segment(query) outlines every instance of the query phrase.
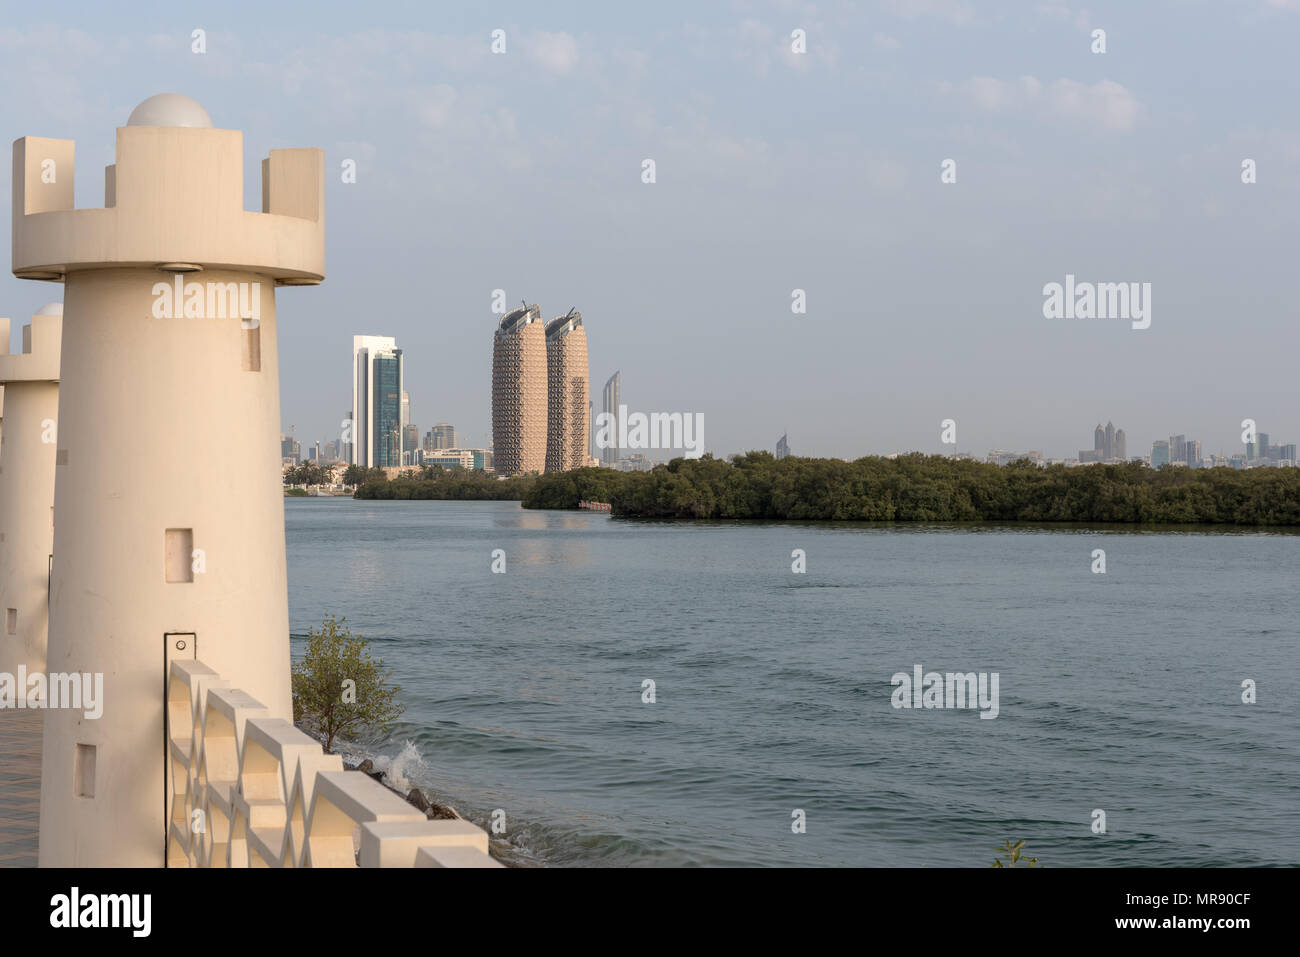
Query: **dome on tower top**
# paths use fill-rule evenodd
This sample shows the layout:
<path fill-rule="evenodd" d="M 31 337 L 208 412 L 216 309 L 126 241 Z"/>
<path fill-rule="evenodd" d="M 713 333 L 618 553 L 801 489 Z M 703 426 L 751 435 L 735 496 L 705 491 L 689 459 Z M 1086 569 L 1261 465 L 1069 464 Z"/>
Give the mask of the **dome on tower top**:
<path fill-rule="evenodd" d="M 37 311 L 36 315 L 54 315 L 61 316 L 63 313 L 63 303 L 51 303 L 42 307 Z"/>
<path fill-rule="evenodd" d="M 127 126 L 143 126 L 212 128 L 212 122 L 206 110 L 194 100 L 184 95 L 173 93 L 162 93 L 150 97 L 139 104 L 132 112 L 127 122 Z"/>

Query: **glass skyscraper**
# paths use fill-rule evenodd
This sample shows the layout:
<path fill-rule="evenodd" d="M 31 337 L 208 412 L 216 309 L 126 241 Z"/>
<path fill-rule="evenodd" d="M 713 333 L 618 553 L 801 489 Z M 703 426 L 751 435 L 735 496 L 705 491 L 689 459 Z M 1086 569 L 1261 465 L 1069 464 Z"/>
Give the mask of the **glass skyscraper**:
<path fill-rule="evenodd" d="M 609 442 L 602 452 L 602 464 L 606 467 L 615 467 L 620 458 L 619 437 L 618 431 L 619 421 L 619 407 L 621 399 L 621 372 L 615 372 L 606 383 L 603 390 L 603 411 L 609 417 L 605 420 L 609 425 Z"/>
<path fill-rule="evenodd" d="M 403 441 L 402 406 L 404 367 L 402 350 L 397 348 L 392 337 L 354 336 L 353 443 L 351 463 L 367 467 L 387 467 L 400 466 Z"/>

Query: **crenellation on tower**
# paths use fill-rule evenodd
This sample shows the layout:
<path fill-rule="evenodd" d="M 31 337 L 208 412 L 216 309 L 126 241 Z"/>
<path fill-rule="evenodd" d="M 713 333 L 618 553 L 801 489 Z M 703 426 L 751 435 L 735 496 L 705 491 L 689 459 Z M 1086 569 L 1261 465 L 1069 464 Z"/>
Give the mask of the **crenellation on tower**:
<path fill-rule="evenodd" d="M 243 136 L 241 131 L 174 126 L 127 126 L 117 129 L 116 162 L 105 170 L 105 207 L 76 209 L 73 194 L 75 142 L 66 140 L 24 136 L 14 142 L 12 271 L 20 278 L 59 279 L 71 271 L 115 266 L 136 267 L 178 263 L 261 273 L 284 285 L 316 285 L 324 279 L 324 155 L 321 149 L 273 149 L 262 163 L 262 212 L 243 209 Z"/>

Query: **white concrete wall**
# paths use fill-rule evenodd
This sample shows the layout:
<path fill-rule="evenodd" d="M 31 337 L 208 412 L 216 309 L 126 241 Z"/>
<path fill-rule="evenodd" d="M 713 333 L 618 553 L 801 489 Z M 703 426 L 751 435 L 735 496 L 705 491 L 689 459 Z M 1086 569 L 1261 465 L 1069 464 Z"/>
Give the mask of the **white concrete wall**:
<path fill-rule="evenodd" d="M 49 563 L 53 545 L 53 510 L 56 442 L 46 441 L 57 435 L 60 319 L 57 315 L 37 315 L 27 331 L 31 353 L 8 355 L 8 320 L 3 322 L 5 336 L 0 353 L 0 382 L 5 383 L 5 430 L 0 436 L 0 671 L 16 675 L 21 665 L 30 673 L 45 670 L 47 640 Z M 11 616 L 14 632 L 9 634 Z"/>

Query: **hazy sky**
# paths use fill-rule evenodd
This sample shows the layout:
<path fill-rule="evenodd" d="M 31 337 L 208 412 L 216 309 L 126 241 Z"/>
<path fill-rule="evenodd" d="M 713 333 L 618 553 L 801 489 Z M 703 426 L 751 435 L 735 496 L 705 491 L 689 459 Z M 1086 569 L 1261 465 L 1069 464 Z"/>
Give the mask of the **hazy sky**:
<path fill-rule="evenodd" d="M 404 350 L 415 424 L 453 423 L 465 444 L 483 445 L 490 427 L 491 291 L 541 304 L 546 319 L 577 306 L 588 327 L 592 395 L 617 368 L 630 410 L 703 412 L 706 446 L 717 454 L 772 446 L 786 429 L 795 454 L 847 456 L 915 449 L 940 452 L 940 420 L 957 420 L 959 450 L 1041 449 L 1049 456 L 1074 455 L 1108 419 L 1127 431 L 1130 456 L 1175 432 L 1203 440 L 1206 452 L 1241 452 L 1239 421 L 1252 416 L 1275 442 L 1300 442 L 1296 257 L 1300 185 L 1300 0 L 1111 3 L 885 0 L 873 3 L 259 3 L 5 4 L 0 24 L 0 127 L 7 142 L 26 134 L 77 139 L 77 205 L 102 205 L 103 166 L 113 162 L 114 132 L 140 100 L 165 90 L 195 97 L 219 127 L 245 130 L 245 206 L 260 209 L 260 161 L 271 148 L 319 146 L 326 151 L 328 274 L 322 287 L 278 290 L 282 423 L 304 441 L 333 438 L 350 403 L 352 335 L 393 335 Z M 1042 287 L 1070 273 L 1082 281 L 1152 283 L 1152 326 L 1134 331 L 1126 321 L 1044 319 Z M 21 320 L 62 293 L 58 285 L 16 280 L 4 269 L 0 313 Z M 793 289 L 806 289 L 807 314 L 791 313 Z M 792 30 L 806 30 L 807 54 L 791 53 Z M 1256 160 L 1258 183 L 1242 184 L 1243 159 Z M 357 161 L 357 183 L 340 182 L 343 160 Z M 956 160 L 956 184 L 939 181 L 944 159 Z M 206 30 L 206 54 L 191 53 L 193 29 Z M 492 30 L 505 30 L 507 53 L 491 53 Z M 1095 28 L 1106 30 L 1106 54 L 1091 53 Z M 645 158 L 655 160 L 657 183 L 641 182 Z M 9 262 L 9 229 L 0 230 L 0 254 Z M 4 221 L 9 219 L 9 186 L 0 187 Z"/>

